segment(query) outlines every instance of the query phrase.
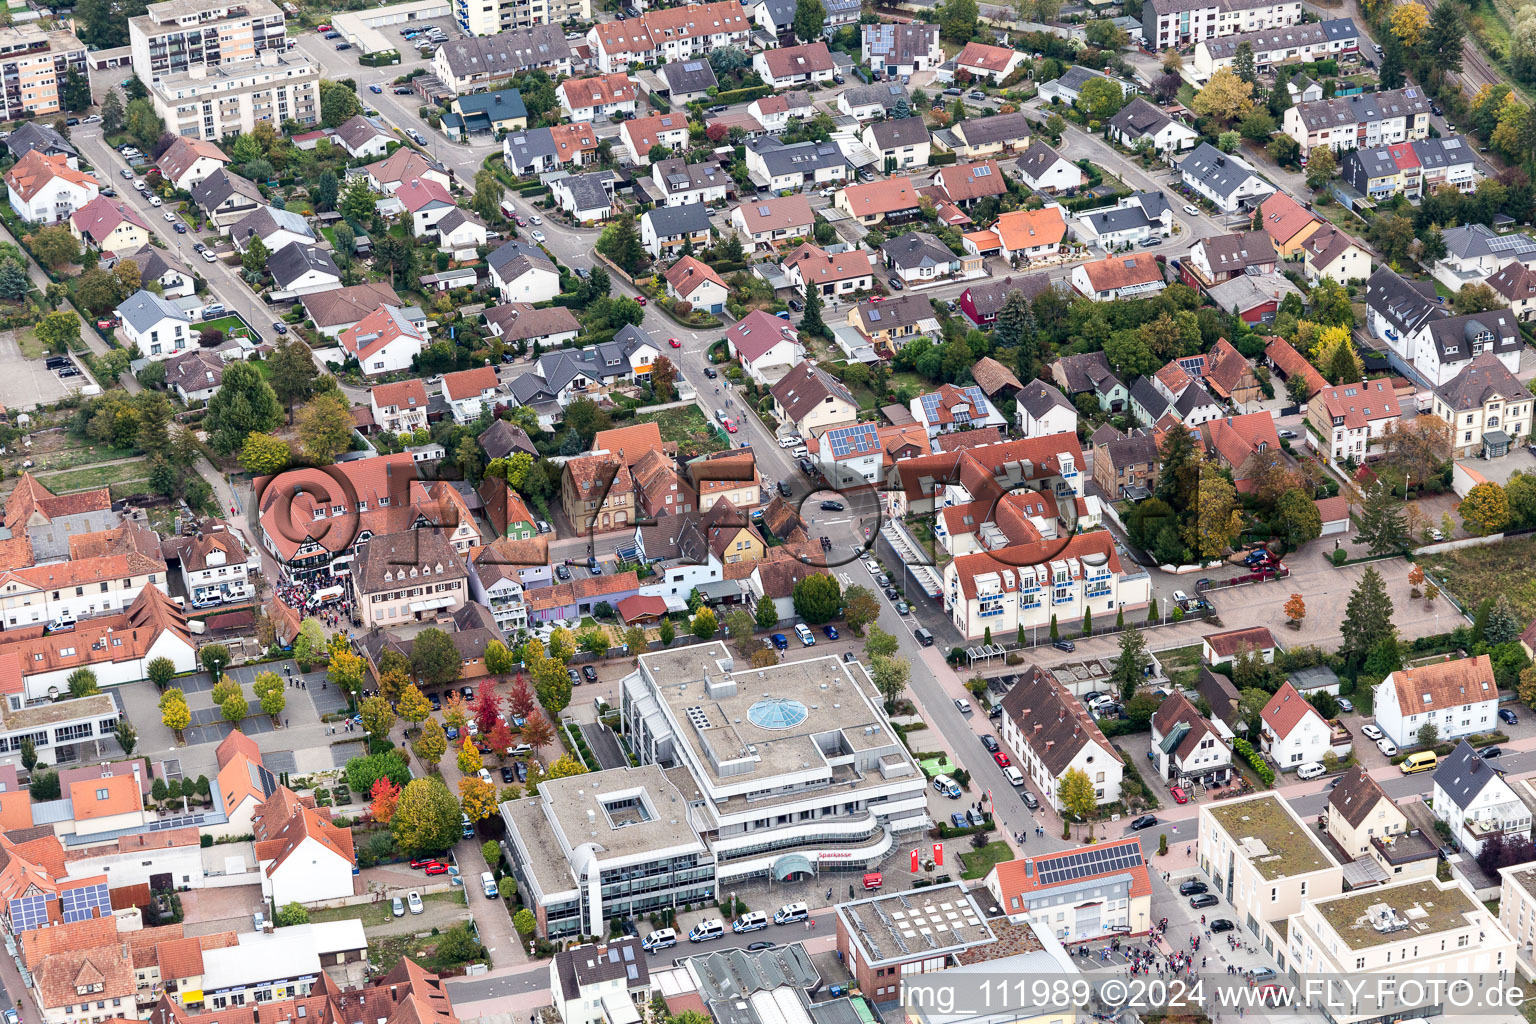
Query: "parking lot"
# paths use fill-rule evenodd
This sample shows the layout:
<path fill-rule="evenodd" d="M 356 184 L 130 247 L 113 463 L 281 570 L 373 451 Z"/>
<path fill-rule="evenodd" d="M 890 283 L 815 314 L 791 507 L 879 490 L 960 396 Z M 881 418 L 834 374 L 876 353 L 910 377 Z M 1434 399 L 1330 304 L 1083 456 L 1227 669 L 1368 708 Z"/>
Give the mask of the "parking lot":
<path fill-rule="evenodd" d="M 79 370 L 78 364 L 71 360 L 68 367 L 76 372 L 71 376 L 62 376 L 47 366 L 46 360 L 28 359 L 22 352 L 17 340 L 15 331 L 0 331 L 0 404 L 9 410 L 28 410 L 40 405 L 51 404 L 74 393 L 91 382 L 89 377 Z"/>

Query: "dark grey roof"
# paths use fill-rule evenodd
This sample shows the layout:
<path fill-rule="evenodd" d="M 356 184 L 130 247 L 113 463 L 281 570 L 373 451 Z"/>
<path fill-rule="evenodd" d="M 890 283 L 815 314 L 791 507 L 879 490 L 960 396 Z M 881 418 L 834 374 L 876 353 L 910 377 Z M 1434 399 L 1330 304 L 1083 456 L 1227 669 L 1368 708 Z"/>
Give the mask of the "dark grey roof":
<path fill-rule="evenodd" d="M 157 280 L 169 272 L 174 271 L 186 277 L 189 281 L 193 276 L 191 269 L 177 257 L 167 251 L 147 245 L 136 251 L 122 256 L 120 260 L 128 260 L 138 265 L 142 281 Z"/>
<path fill-rule="evenodd" d="M 1410 88 L 1302 103 L 1295 106 L 1301 121 L 1310 130 L 1336 128 L 1429 112 L 1429 102 L 1419 89 Z"/>
<path fill-rule="evenodd" d="M 1219 409 L 1220 405 L 1200 383 L 1191 383 L 1179 396 L 1178 400 L 1174 403 L 1174 407 L 1181 420 L 1186 418 L 1200 407 L 1205 406 L 1213 406 Z"/>
<path fill-rule="evenodd" d="M 1110 119 L 1110 125 L 1125 135 L 1135 137 L 1154 134 L 1173 120 L 1164 112 L 1143 98 L 1137 96 Z"/>
<path fill-rule="evenodd" d="M 646 954 L 637 938 L 625 937 L 617 940 L 610 940 L 603 946 L 589 944 L 558 952 L 555 957 L 555 966 L 563 994 L 567 1001 L 580 999 L 582 987 L 623 979 L 628 989 L 645 989 L 649 987 L 649 975 Z"/>
<path fill-rule="evenodd" d="M 1437 767 L 1432 779 L 1434 785 L 1444 791 L 1458 809 L 1467 809 L 1491 782 L 1501 775 L 1489 761 L 1479 756 L 1477 752 L 1465 739 L 1461 739 L 1454 750 Z"/>
<path fill-rule="evenodd" d="M 1065 380 L 1068 393 L 1073 395 L 1096 390 L 1096 382 L 1106 377 L 1115 376 L 1108 362 L 1107 357 L 1101 350 L 1087 353 L 1072 354 L 1061 357 L 1056 361 Z M 1040 291 L 1049 286 L 1048 275 L 1043 272 L 1031 278 L 1047 278 Z M 972 288 L 973 298 L 976 291 Z"/>
<path fill-rule="evenodd" d="M 780 176 L 798 173 L 806 175 L 814 174 L 817 170 L 846 164 L 846 159 L 838 146 L 829 142 L 821 143 L 810 141 L 787 145 L 775 137 L 768 136 L 749 141 L 746 147 L 760 156 L 771 175 Z"/>
<path fill-rule="evenodd" d="M 1369 178 L 1394 175 L 1398 173 L 1398 168 L 1390 147 L 1383 146 L 1370 149 L 1354 149 L 1346 152 L 1342 161 L 1341 172 L 1345 179 L 1358 188 L 1362 187 L 1361 177 Z"/>
<path fill-rule="evenodd" d="M 194 201 L 203 209 L 210 212 L 232 197 L 242 196 L 258 203 L 266 202 L 256 184 L 221 167 L 193 187 L 191 193 Z"/>
<path fill-rule="evenodd" d="M 542 375 L 534 371 L 529 371 L 508 382 L 508 393 L 522 405 L 529 405 L 544 401 L 552 401 L 556 394 Z"/>
<path fill-rule="evenodd" d="M 1383 265 L 1368 279 L 1366 297 L 1368 306 L 1401 334 L 1405 335 L 1417 329 L 1426 319 L 1447 315 L 1431 282 L 1411 282 L 1403 278 L 1389 266 Z"/>
<path fill-rule="evenodd" d="M 667 192 L 704 189 L 731 185 L 732 180 L 716 162 L 689 164 L 683 157 L 671 157 L 653 164 L 652 177 L 659 182 L 665 182 Z"/>
<path fill-rule="evenodd" d="M 505 458 L 517 451 L 522 451 L 537 457 L 539 453 L 526 432 L 520 427 L 516 426 L 505 420 L 497 419 L 479 437 L 479 442 L 490 458 Z"/>
<path fill-rule="evenodd" d="M 645 213 L 642 218 L 650 223 L 652 232 L 661 239 L 710 231 L 709 209 L 703 202 L 696 202 L 677 206 L 657 207 Z"/>
<path fill-rule="evenodd" d="M 887 111 L 895 107 L 898 100 L 907 99 L 910 105 L 910 99 L 907 91 L 901 84 L 886 82 L 862 86 L 855 86 L 844 90 L 842 95 L 846 97 L 850 106 L 856 107 L 878 103 Z"/>
<path fill-rule="evenodd" d="M 1044 143 L 1038 141 L 1033 143 L 1017 161 L 1018 169 L 1033 179 L 1037 179 L 1058 162 L 1071 162 Z"/>
<path fill-rule="evenodd" d="M 1160 453 L 1157 438 L 1150 433 L 1138 433 L 1132 435 L 1113 439 L 1104 446 L 1105 454 L 1111 466 L 1117 468 L 1140 464 L 1152 464 L 1155 468 L 1160 461 Z M 1101 454 L 1095 453 L 1095 459 L 1099 458 Z"/>
<path fill-rule="evenodd" d="M 547 384 L 552 393 L 557 392 L 578 376 L 600 381 L 607 381 L 627 374 L 630 370 L 629 355 L 641 344 L 655 345 L 654 340 L 642 330 L 618 332 L 612 341 L 581 349 L 563 349 L 543 354 L 538 361 L 538 374 Z"/>
<path fill-rule="evenodd" d="M 476 224 L 483 228 L 488 227 L 480 217 L 472 211 L 460 207 L 456 207 L 437 222 L 435 227 L 440 237 L 446 237 L 463 224 L 468 223 Z"/>
<path fill-rule="evenodd" d="M 1256 176 L 1251 167 L 1233 155 L 1223 153 L 1208 143 L 1203 143 L 1179 164 L 1181 173 L 1188 178 L 1199 181 L 1218 195 L 1224 197 L 1229 196 L 1251 178 Z"/>
<path fill-rule="evenodd" d="M 559 154 L 550 127 L 541 127 L 508 134 L 504 140 L 504 152 L 510 153 L 514 165 L 519 167 L 536 163 L 541 160 L 558 158 Z"/>
<path fill-rule="evenodd" d="M 697 59 L 681 61 L 669 61 L 659 69 L 669 85 L 671 92 L 688 94 L 707 91 L 708 88 L 718 86 L 718 82 L 711 66 L 707 60 Z"/>
<path fill-rule="evenodd" d="M 78 152 L 64 136 L 50 126 L 33 121 L 26 121 L 5 140 L 5 144 L 12 156 L 18 160 L 32 150 L 40 150 L 45 156 L 60 153 L 77 158 Z"/>
<path fill-rule="evenodd" d="M 884 150 L 929 143 L 928 130 L 922 118 L 914 116 L 906 118 L 879 121 L 869 127 L 878 149 Z"/>
<path fill-rule="evenodd" d="M 491 269 L 495 271 L 503 281 L 510 281 L 535 268 L 554 271 L 554 265 L 541 249 L 517 239 L 511 239 L 489 254 L 487 262 Z"/>
<path fill-rule="evenodd" d="M 613 202 L 608 183 L 618 180 L 614 171 L 603 170 L 569 177 L 559 180 L 560 187 L 571 193 L 577 210 L 593 210 L 610 207 Z"/>
<path fill-rule="evenodd" d="M 1414 152 L 1424 170 L 1439 169 L 1473 162 L 1473 147 L 1464 137 L 1453 135 L 1439 138 L 1422 140 L 1413 143 Z"/>
<path fill-rule="evenodd" d="M 1075 65 L 1067 69 L 1054 83 L 1059 87 L 1078 93 L 1087 82 L 1097 78 L 1108 78 L 1102 73 L 1080 65 Z"/>
<path fill-rule="evenodd" d="M 634 325 L 627 324 L 616 332 L 613 339 L 613 343 L 619 345 L 621 349 L 627 356 L 643 345 L 648 345 L 660 351 L 660 346 L 650 334 L 641 328 Z"/>
<path fill-rule="evenodd" d="M 795 0 L 758 0 L 750 5 L 754 8 L 763 7 L 776 31 L 792 27 L 797 4 Z"/>
<path fill-rule="evenodd" d="M 926 56 L 930 51 L 932 43 L 937 41 L 939 26 L 920 23 L 882 23 L 861 26 L 863 52 L 868 54 L 872 62 L 902 65 L 911 64 L 916 56 Z"/>
<path fill-rule="evenodd" d="M 994 314 L 1000 310 L 1009 292 L 1019 291 L 1028 299 L 1033 300 L 1052 286 L 1048 273 L 1040 272 L 1019 277 L 1008 276 L 971 285 L 968 290 L 977 312 L 983 315 Z M 1090 353 L 1103 361 L 1103 352 Z M 1063 357 L 1063 362 L 1072 359 L 1084 358 L 1079 356 Z M 1108 365 L 1106 360 L 1103 367 L 1108 373 Z M 1081 390 L 1092 389 L 1090 384 Z"/>
<path fill-rule="evenodd" d="M 1268 235 L 1262 231 L 1250 232 L 1240 232 L 1204 238 L 1198 244 L 1203 246 L 1211 271 L 1240 272 L 1250 266 L 1261 266 L 1276 263 L 1278 257 L 1273 244 Z"/>
<path fill-rule="evenodd" d="M 1164 194 L 1157 192 L 1143 192 L 1132 195 L 1130 199 L 1139 203 L 1149 220 L 1158 221 L 1164 213 L 1171 210 L 1171 206 Z"/>
<path fill-rule="evenodd" d="M 1294 50 L 1304 46 L 1313 46 L 1329 41 L 1340 41 L 1351 38 L 1358 38 L 1359 33 L 1352 19 L 1345 18 L 1326 22 L 1301 24 L 1275 29 L 1233 35 L 1205 40 L 1204 44 L 1213 59 L 1222 59 L 1234 56 L 1242 43 L 1248 43 L 1255 53 L 1280 50 Z"/>
<path fill-rule="evenodd" d="M 968 145 L 975 146 L 1005 143 L 1030 137 L 1033 133 L 1031 121 L 1021 112 L 984 117 L 968 118 L 955 126 L 954 130 L 960 132 Z"/>
<path fill-rule="evenodd" d="M 1032 417 L 1039 418 L 1054 408 L 1060 408 L 1075 412 L 1075 408 L 1055 386 L 1038 378 L 1027 383 L 1016 397 L 1016 402 L 1024 408 Z"/>
<path fill-rule="evenodd" d="M 1514 315 L 1508 308 L 1431 320 L 1427 327 L 1442 364 L 1470 361 L 1474 355 L 1484 352 L 1503 353 L 1518 351 L 1523 345 Z"/>
<path fill-rule="evenodd" d="M 804 360 L 769 389 L 790 421 L 797 422 L 811 409 L 835 396 L 852 405 L 857 406 L 857 401 L 842 383 L 808 360 Z"/>
<path fill-rule="evenodd" d="M 1153 224 L 1141 207 L 1118 207 L 1109 210 L 1097 211 L 1083 215 L 1081 219 L 1089 224 L 1096 234 L 1100 235 L 1130 230 L 1143 227 L 1150 228 Z"/>
<path fill-rule="evenodd" d="M 1476 259 L 1496 253 L 1502 259 L 1527 259 L 1536 249 L 1536 238 L 1524 233 L 1512 234 L 1497 234 L 1485 223 L 1479 222 L 1445 229 L 1443 235 L 1449 257 L 1461 259 Z"/>
<path fill-rule="evenodd" d="M 926 266 L 935 267 L 946 267 L 958 262 L 960 258 L 935 236 L 924 232 L 913 231 L 885 241 L 880 247 L 880 251 L 890 264 L 901 269 L 912 269 Z"/>
<path fill-rule="evenodd" d="M 1209 667 L 1201 665 L 1197 676 L 1196 689 L 1200 696 L 1204 697 L 1211 709 L 1210 718 L 1220 720 L 1236 733 L 1247 733 L 1247 722 L 1238 712 L 1239 694 L 1232 681 L 1224 675 L 1213 672 Z"/>
<path fill-rule="evenodd" d="M 1134 379 L 1128 388 L 1131 401 L 1145 411 L 1150 421 L 1154 423 L 1168 411 L 1169 404 L 1166 398 L 1154 385 L 1149 377 L 1142 376 Z"/>
<path fill-rule="evenodd" d="M 438 49 L 452 73 L 461 78 L 476 74 L 504 77 L 545 64 L 570 60 L 571 50 L 560 25 L 538 24 L 528 28 L 516 29 L 485 37 L 455 37 Z"/>
<path fill-rule="evenodd" d="M 268 263 L 268 269 L 279 288 L 285 288 L 311 270 L 331 275 L 339 280 L 340 272 L 328 252 L 310 244 L 291 242 L 272 253 Z"/>

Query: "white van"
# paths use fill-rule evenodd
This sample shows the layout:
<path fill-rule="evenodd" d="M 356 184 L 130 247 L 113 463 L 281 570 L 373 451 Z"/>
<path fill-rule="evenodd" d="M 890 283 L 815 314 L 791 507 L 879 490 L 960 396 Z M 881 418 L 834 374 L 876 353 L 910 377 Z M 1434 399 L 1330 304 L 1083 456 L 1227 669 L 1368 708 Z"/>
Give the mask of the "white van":
<path fill-rule="evenodd" d="M 1320 777 L 1326 774 L 1326 767 L 1320 762 L 1315 761 L 1302 764 L 1298 768 L 1296 772 L 1297 779 L 1308 780 Z"/>
<path fill-rule="evenodd" d="M 816 643 L 816 639 L 807 626 L 802 623 L 797 623 L 794 628 L 797 637 L 804 647 L 814 646 Z"/>
<path fill-rule="evenodd" d="M 951 778 L 946 775 L 941 774 L 934 777 L 932 781 L 932 786 L 934 790 L 953 799 L 959 799 L 962 795 L 959 787 Z"/>
<path fill-rule="evenodd" d="M 660 949 L 674 947 L 677 942 L 675 929 L 663 928 L 649 933 L 642 941 L 642 947 L 649 952 L 654 952 Z"/>
<path fill-rule="evenodd" d="M 1011 766 L 1003 768 L 1003 773 L 1013 787 L 1022 787 L 1024 784 L 1024 779 L 1017 767 Z"/>
<path fill-rule="evenodd" d="M 498 895 L 498 890 L 494 877 L 491 872 L 487 871 L 481 873 L 480 880 L 485 896 L 490 899 L 495 899 Z"/>
<path fill-rule="evenodd" d="M 732 924 L 733 931 L 737 933 L 744 933 L 763 929 L 768 926 L 769 921 L 766 913 L 754 911 L 742 915 Z"/>
<path fill-rule="evenodd" d="M 688 938 L 690 942 L 695 943 L 714 940 L 723 937 L 725 930 L 723 922 L 719 919 L 703 919 L 689 933 Z"/>
<path fill-rule="evenodd" d="M 779 925 L 795 923 L 805 920 L 809 916 L 808 905 L 803 902 L 794 902 L 782 906 L 774 915 L 774 923 Z"/>
<path fill-rule="evenodd" d="M 77 625 L 77 620 L 71 613 L 64 613 L 50 622 L 47 628 L 47 632 L 55 632 L 73 629 Z"/>

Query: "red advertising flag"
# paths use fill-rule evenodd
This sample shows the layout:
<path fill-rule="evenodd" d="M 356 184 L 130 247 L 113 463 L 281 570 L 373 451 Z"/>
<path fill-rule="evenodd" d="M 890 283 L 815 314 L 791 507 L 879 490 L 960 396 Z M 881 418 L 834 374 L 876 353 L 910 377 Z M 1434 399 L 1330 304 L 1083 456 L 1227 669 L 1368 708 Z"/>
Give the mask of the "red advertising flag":
<path fill-rule="evenodd" d="M 911 852 L 911 866 L 910 870 L 915 874 L 919 869 L 919 852 L 915 847 Z"/>
<path fill-rule="evenodd" d="M 944 863 L 944 848 L 942 843 L 935 843 L 932 848 L 933 852 L 933 856 L 936 866 L 942 867 Z"/>

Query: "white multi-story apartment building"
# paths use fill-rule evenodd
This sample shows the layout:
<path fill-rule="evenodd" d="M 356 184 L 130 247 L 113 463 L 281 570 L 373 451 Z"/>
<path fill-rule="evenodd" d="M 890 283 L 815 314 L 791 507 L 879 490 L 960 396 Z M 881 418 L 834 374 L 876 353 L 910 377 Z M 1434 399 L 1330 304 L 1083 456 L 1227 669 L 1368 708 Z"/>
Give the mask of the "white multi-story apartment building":
<path fill-rule="evenodd" d="M 1256 67 L 1261 70 L 1280 64 L 1335 59 L 1343 54 L 1358 52 L 1360 34 L 1352 19 L 1345 18 L 1273 29 L 1258 32 L 1209 38 L 1198 43 L 1195 48 L 1194 69 L 1196 77 L 1203 81 L 1219 70 L 1232 67 L 1239 47 L 1246 43 L 1251 49 Z"/>
<path fill-rule="evenodd" d="M 1197 857 L 1199 870 L 1214 892 L 1233 907 L 1232 919 L 1247 938 L 1282 957 L 1288 948 L 1283 933 L 1274 926 L 1300 911 L 1306 903 L 1342 893 L 1343 874 L 1338 863 L 1285 801 L 1271 792 L 1242 798 L 1203 804 L 1199 807 Z M 1282 958 L 1279 965 L 1283 971 L 1288 963 Z"/>
<path fill-rule="evenodd" d="M 298 51 L 279 52 L 269 48 L 252 60 L 214 65 L 194 65 L 186 70 L 161 76 L 149 88 L 155 108 L 171 133 L 213 140 L 253 131 L 257 124 L 266 123 L 279 126 L 288 119 L 304 125 L 318 124 L 320 116 L 319 87 L 320 67 Z"/>
<path fill-rule="evenodd" d="M 543 25 L 557 26 L 569 22 L 584 22 L 592 20 L 591 0 L 454 0 L 454 18 L 469 36 L 492 36 L 505 31 Z"/>
<path fill-rule="evenodd" d="M 1443 883 L 1431 877 L 1319 899 L 1310 899 L 1289 915 L 1280 966 L 1302 977 L 1347 977 L 1358 983 L 1432 977 L 1459 977 L 1473 980 L 1507 976 L 1515 969 L 1516 942 L 1497 917 L 1458 878 Z M 1381 1018 L 1380 1005 L 1372 1008 L 1362 1001 L 1353 1013 L 1336 1008 L 1326 1016 L 1336 1024 L 1352 1024 Z M 1449 1007 L 1438 1004 L 1415 1008 L 1411 1013 L 1432 1016 Z"/>
<path fill-rule="evenodd" d="M 37 118 L 62 112 L 61 89 L 68 72 L 73 71 L 82 76 L 88 75 L 86 46 L 71 32 L 63 30 L 46 30 L 35 23 L 0 28 L 0 77 L 5 85 L 0 91 L 0 117 L 7 121 Z"/>
<path fill-rule="evenodd" d="M 1297 142 L 1303 155 L 1308 155 L 1314 146 L 1327 145 L 1338 151 L 1356 148 L 1369 148 L 1429 138 L 1430 101 L 1419 89 L 1409 86 L 1403 89 L 1302 103 L 1286 109 L 1283 120 L 1283 130 Z"/>
<path fill-rule="evenodd" d="M 1022 774 L 1036 785 L 1047 803 L 1059 812 L 1064 808 L 1059 789 L 1066 772 L 1075 770 L 1084 773 L 1092 784 L 1098 804 L 1114 803 L 1120 799 L 1124 768 L 1118 753 L 1083 706 L 1049 671 L 1033 666 L 1003 698 L 1002 739 Z"/>
<path fill-rule="evenodd" d="M 211 66 L 255 60 L 263 51 L 285 52 L 287 48 L 285 15 L 273 0 L 226 0 L 207 4 L 196 0 L 168 0 L 147 6 L 146 14 L 128 19 L 128 27 L 134 70 L 147 85 L 163 76 L 179 74 L 199 65 Z"/>
<path fill-rule="evenodd" d="M 738 664 L 725 643 L 716 642 L 642 655 L 637 669 L 622 681 L 622 727 L 641 764 L 680 765 L 695 796 L 664 809 L 668 817 L 689 818 L 709 841 L 721 887 L 740 879 L 822 869 L 874 867 L 896 847 L 896 834 L 927 827 L 926 781 L 888 722 L 877 693 L 861 663 L 845 663 L 831 654 L 755 670 Z"/>
<path fill-rule="evenodd" d="M 1206 39 L 1296 25 L 1301 21 L 1302 7 L 1300 0 L 1150 0 L 1142 6 L 1141 17 L 1145 44 L 1153 50 L 1190 45 Z"/>

